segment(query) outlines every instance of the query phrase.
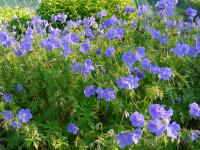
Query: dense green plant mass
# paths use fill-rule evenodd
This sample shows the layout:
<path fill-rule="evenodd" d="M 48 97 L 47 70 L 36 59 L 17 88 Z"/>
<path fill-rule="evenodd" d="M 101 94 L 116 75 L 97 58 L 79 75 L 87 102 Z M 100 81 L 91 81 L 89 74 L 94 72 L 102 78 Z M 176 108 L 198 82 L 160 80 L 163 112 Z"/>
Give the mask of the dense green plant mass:
<path fill-rule="evenodd" d="M 30 17 L 34 16 L 34 12 L 27 8 L 16 6 L 15 8 L 5 7 L 0 7 L 0 18 L 1 22 L 7 22 L 8 24 L 8 29 L 9 31 L 13 31 L 17 33 L 18 39 L 20 35 L 25 32 L 27 27 L 27 22 L 32 18 Z"/>
<path fill-rule="evenodd" d="M 64 13 L 68 16 L 67 19 L 68 20 L 76 20 L 79 15 L 82 18 L 93 16 L 96 16 L 97 12 L 104 10 L 106 10 L 110 12 L 110 15 L 114 14 L 117 12 L 116 9 L 117 6 L 120 6 L 123 12 L 126 6 L 129 6 L 134 7 L 134 2 L 131 0 L 55 0 L 44 0 L 44 2 L 42 2 L 40 6 L 37 10 L 37 14 L 41 16 L 42 18 L 47 20 L 51 20 L 51 16 L 56 15 L 59 13 Z"/>

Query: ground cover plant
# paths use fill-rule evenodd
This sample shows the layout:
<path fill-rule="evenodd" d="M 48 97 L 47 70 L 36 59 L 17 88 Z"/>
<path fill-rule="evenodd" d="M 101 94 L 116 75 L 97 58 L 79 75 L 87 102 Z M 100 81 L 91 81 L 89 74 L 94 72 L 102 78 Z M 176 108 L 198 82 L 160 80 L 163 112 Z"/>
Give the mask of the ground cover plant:
<path fill-rule="evenodd" d="M 143 5 L 137 9 L 130 6 L 123 8 L 117 6 L 115 11 L 121 11 L 123 16 L 113 14 L 109 15 L 108 11 L 102 10 L 95 15 L 87 18 L 66 21 L 68 16 L 61 12 L 51 17 L 51 21 L 44 20 L 39 16 L 34 16 L 27 24 L 27 30 L 17 39 L 15 29 L 9 31 L 7 23 L 1 23 L 0 42 L 0 92 L 1 96 L 0 105 L 0 125 L 1 129 L 0 136 L 0 149 L 74 149 L 82 150 L 89 149 L 114 149 L 199 149 L 200 144 L 198 136 L 200 132 L 200 86 L 199 82 L 200 66 L 199 54 L 200 50 L 200 20 L 197 16 L 197 11 L 189 6 L 185 11 L 186 17 L 173 15 L 173 11 L 177 4 L 177 0 L 159 0 L 156 5 L 157 11 L 155 16 L 149 16 L 148 8 Z M 65 28 L 61 29 L 55 27 L 58 22 Z"/>

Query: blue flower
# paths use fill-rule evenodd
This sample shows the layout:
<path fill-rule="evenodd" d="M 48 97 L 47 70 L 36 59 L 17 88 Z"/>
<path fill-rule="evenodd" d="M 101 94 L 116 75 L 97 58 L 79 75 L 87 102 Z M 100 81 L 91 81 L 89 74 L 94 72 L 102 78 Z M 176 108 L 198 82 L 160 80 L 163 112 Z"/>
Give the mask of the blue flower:
<path fill-rule="evenodd" d="M 92 61 L 90 59 L 86 59 L 84 63 L 85 66 L 84 67 L 81 72 L 85 77 L 89 77 L 88 76 L 91 72 L 92 70 L 93 72 L 94 68 Z"/>
<path fill-rule="evenodd" d="M 192 141 L 194 141 L 198 139 L 198 135 L 200 134 L 200 130 L 192 130 L 191 133 L 190 137 Z"/>
<path fill-rule="evenodd" d="M 150 67 L 150 72 L 151 74 L 155 74 L 159 73 L 160 69 L 157 64 L 154 65 Z"/>
<path fill-rule="evenodd" d="M 57 16 L 57 20 L 61 22 L 61 23 L 65 23 L 66 21 L 67 15 L 66 15 L 63 13 L 59 13 Z"/>
<path fill-rule="evenodd" d="M 104 91 L 104 94 L 106 102 L 110 101 L 111 100 L 115 99 L 115 91 L 114 90 L 110 88 L 106 88 Z"/>
<path fill-rule="evenodd" d="M 128 64 L 130 66 L 128 67 L 132 67 L 135 63 L 137 59 L 134 53 L 130 50 L 128 52 L 124 53 L 122 57 L 122 61 Z"/>
<path fill-rule="evenodd" d="M 144 117 L 141 113 L 140 115 L 137 111 L 135 112 L 132 114 L 131 113 L 130 120 L 131 121 L 133 126 L 136 127 L 144 127 L 145 123 Z"/>
<path fill-rule="evenodd" d="M 164 125 L 162 120 L 156 118 L 156 119 L 149 121 L 148 126 L 148 130 L 151 132 L 157 134 L 155 135 L 159 137 L 162 136 L 163 133 L 166 129 L 165 125 Z"/>
<path fill-rule="evenodd" d="M 167 44 L 168 42 L 168 37 L 166 36 L 160 36 L 160 39 L 159 40 L 161 44 Z"/>
<path fill-rule="evenodd" d="M 100 55 L 101 54 L 101 50 L 97 50 L 96 49 L 95 54 Z"/>
<path fill-rule="evenodd" d="M 190 7 L 185 10 L 187 11 L 185 11 L 188 16 L 189 19 L 193 19 L 197 14 L 197 10 L 194 9 Z"/>
<path fill-rule="evenodd" d="M 25 53 L 29 52 L 33 43 L 32 39 L 30 37 L 27 37 L 23 38 L 21 43 L 21 47 L 25 52 Z"/>
<path fill-rule="evenodd" d="M 17 87 L 17 91 L 20 92 L 24 89 L 23 88 L 21 84 L 18 84 Z"/>
<path fill-rule="evenodd" d="M 111 47 L 107 49 L 105 53 L 106 53 L 106 56 L 110 57 L 114 55 L 115 49 L 112 47 Z"/>
<path fill-rule="evenodd" d="M 166 67 L 162 68 L 159 69 L 158 77 L 161 79 L 165 80 L 169 80 L 171 78 L 172 74 L 172 72 L 170 68 Z"/>
<path fill-rule="evenodd" d="M 18 128 L 21 128 L 22 125 L 17 121 L 13 121 L 10 123 L 10 127 L 11 125 L 14 129 Z"/>
<path fill-rule="evenodd" d="M 167 128 L 167 136 L 169 137 L 173 137 L 171 138 L 177 139 L 178 133 L 180 129 L 180 125 L 174 122 L 172 123 L 171 123 L 167 126 L 166 130 Z"/>
<path fill-rule="evenodd" d="M 105 10 L 102 11 L 97 13 L 97 18 L 102 18 L 107 16 L 108 12 Z"/>
<path fill-rule="evenodd" d="M 12 94 L 5 94 L 4 93 L 3 98 L 6 103 L 10 103 L 11 102 L 13 98 Z"/>
<path fill-rule="evenodd" d="M 140 60 L 145 57 L 145 48 L 143 47 L 138 47 L 136 51 L 136 54 L 135 55 L 137 59 L 137 60 L 141 61 Z"/>
<path fill-rule="evenodd" d="M 171 120 L 171 118 L 173 114 L 173 110 L 171 109 L 167 110 L 168 111 L 165 110 L 163 117 L 164 122 L 167 124 L 169 124 Z"/>
<path fill-rule="evenodd" d="M 116 82 L 119 88 L 122 89 L 132 89 L 132 90 L 138 87 L 139 78 L 136 77 L 135 79 L 132 75 L 127 76 L 129 77 L 122 77 L 117 79 Z"/>
<path fill-rule="evenodd" d="M 102 28 L 107 28 L 112 26 L 113 24 L 114 26 L 115 21 L 112 19 L 105 19 L 102 24 L 101 27 Z"/>
<path fill-rule="evenodd" d="M 93 85 L 89 85 L 91 86 L 86 86 L 84 90 L 84 93 L 86 97 L 89 97 L 95 95 L 96 91 L 95 90 L 95 86 Z"/>
<path fill-rule="evenodd" d="M 141 60 L 141 65 L 143 70 L 149 70 L 151 66 L 151 62 L 148 58 L 144 58 L 142 62 Z"/>
<path fill-rule="evenodd" d="M 78 131 L 79 131 L 79 127 L 72 123 L 70 123 L 67 128 L 68 132 L 73 133 L 71 134 L 77 135 Z"/>
<path fill-rule="evenodd" d="M 85 54 L 89 51 L 91 47 L 90 42 L 89 38 L 88 40 L 87 38 L 83 44 L 82 43 L 80 47 L 80 51 L 84 53 Z"/>
<path fill-rule="evenodd" d="M 133 8 L 129 6 L 128 5 L 125 9 L 125 12 L 126 14 L 134 12 L 134 8 Z"/>
<path fill-rule="evenodd" d="M 72 44 L 76 44 L 79 43 L 79 36 L 75 33 L 70 33 L 69 35 L 68 33 L 69 40 Z"/>
<path fill-rule="evenodd" d="M 32 120 L 32 115 L 30 109 L 26 108 L 28 109 L 20 109 L 18 113 L 18 117 L 21 121 L 22 120 L 23 123 L 27 123 L 31 118 Z"/>
<path fill-rule="evenodd" d="M 152 117 L 157 118 L 162 118 L 164 116 L 165 110 L 163 106 L 159 104 L 151 104 L 149 107 L 149 112 Z"/>
<path fill-rule="evenodd" d="M 62 42 L 63 49 L 62 54 L 65 58 L 66 57 L 72 53 L 70 45 L 68 43 L 64 43 Z"/>
<path fill-rule="evenodd" d="M 189 56 L 194 57 L 198 57 L 196 56 L 200 53 L 198 47 L 199 46 L 194 46 L 190 48 L 188 54 Z"/>
<path fill-rule="evenodd" d="M 105 98 L 104 94 L 104 90 L 100 87 L 98 87 L 96 91 L 97 95 L 98 95 L 97 98 L 97 99 L 101 99 Z"/>
<path fill-rule="evenodd" d="M 105 33 L 105 37 L 106 36 L 108 40 L 114 39 L 116 35 L 116 30 L 112 28 L 108 29 Z"/>
<path fill-rule="evenodd" d="M 81 72 L 82 64 L 78 63 L 79 62 L 75 62 L 70 65 L 72 66 L 70 66 L 72 71 L 75 72 Z"/>
<path fill-rule="evenodd" d="M 130 133 L 120 133 L 114 138 L 120 142 L 120 147 L 123 148 L 127 146 L 132 144 L 133 143 L 132 136 L 134 136 Z"/>
<path fill-rule="evenodd" d="M 190 109 L 189 111 L 192 116 L 196 118 L 200 118 L 200 108 L 197 103 L 192 103 L 189 105 Z"/>
<path fill-rule="evenodd" d="M 169 29 L 170 28 L 171 28 L 175 26 L 176 25 L 176 21 L 172 20 L 167 20 L 169 19 L 165 20 L 165 22 Z"/>
<path fill-rule="evenodd" d="M 143 133 L 141 129 L 137 129 L 133 132 L 132 137 L 132 139 L 134 144 L 137 144 L 139 140 Z"/>
<path fill-rule="evenodd" d="M 136 73 L 137 78 L 140 79 L 144 78 L 144 73 L 140 70 L 138 69 Z"/>
<path fill-rule="evenodd" d="M 6 120 L 8 121 L 13 119 L 14 117 L 13 113 L 9 110 L 6 110 L 3 115 Z"/>
<path fill-rule="evenodd" d="M 117 26 L 115 28 L 115 39 L 122 39 L 125 32 L 124 29 L 121 28 Z"/>
<path fill-rule="evenodd" d="M 180 57 L 183 57 L 186 53 L 187 55 L 190 49 L 190 46 L 188 44 L 184 44 L 178 43 L 176 46 L 176 48 L 173 48 L 172 51 L 177 55 Z"/>
<path fill-rule="evenodd" d="M 138 14 L 139 16 L 144 15 L 148 12 L 146 11 L 148 11 L 146 6 L 144 5 L 140 5 L 138 9 Z"/>
<path fill-rule="evenodd" d="M 155 39 L 159 40 L 161 35 L 160 36 L 160 31 L 158 30 L 152 29 L 154 30 L 150 30 L 151 34 Z"/>

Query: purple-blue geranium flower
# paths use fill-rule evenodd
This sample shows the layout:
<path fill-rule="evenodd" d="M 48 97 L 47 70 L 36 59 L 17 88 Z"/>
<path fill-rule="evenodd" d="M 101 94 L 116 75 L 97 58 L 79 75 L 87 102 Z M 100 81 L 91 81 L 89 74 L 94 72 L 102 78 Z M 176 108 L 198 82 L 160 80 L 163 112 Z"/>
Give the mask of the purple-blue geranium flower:
<path fill-rule="evenodd" d="M 132 137 L 132 139 L 134 144 L 137 144 L 139 140 L 143 133 L 141 129 L 137 129 L 133 132 Z"/>
<path fill-rule="evenodd" d="M 94 67 L 92 61 L 90 59 L 86 59 L 84 63 L 85 66 L 84 67 L 81 72 L 85 77 L 89 77 L 88 76 L 94 69 Z"/>
<path fill-rule="evenodd" d="M 115 93 L 114 89 L 108 88 L 107 87 L 104 91 L 104 94 L 106 102 L 110 101 L 111 100 L 115 99 Z"/>
<path fill-rule="evenodd" d="M 22 120 L 23 123 L 27 123 L 31 118 L 32 120 L 32 115 L 30 109 L 26 108 L 28 109 L 20 109 L 18 113 L 18 117 L 21 121 Z"/>
<path fill-rule="evenodd" d="M 6 103 L 10 103 L 12 101 L 13 97 L 13 95 L 11 94 L 5 94 L 4 93 L 3 98 Z"/>
<path fill-rule="evenodd" d="M 70 67 L 72 68 L 70 69 L 74 72 L 81 72 L 82 64 L 81 64 L 77 62 L 73 62 Z"/>
<path fill-rule="evenodd" d="M 100 55 L 101 54 L 101 50 L 97 50 L 96 49 L 95 54 Z"/>
<path fill-rule="evenodd" d="M 130 133 L 120 133 L 114 138 L 120 142 L 120 145 L 118 145 L 122 148 L 126 147 L 127 146 L 132 144 L 133 142 L 132 136 L 134 136 Z"/>
<path fill-rule="evenodd" d="M 200 108 L 197 103 L 193 102 L 195 103 L 192 103 L 189 105 L 190 109 L 189 111 L 191 115 L 195 118 L 200 118 Z"/>
<path fill-rule="evenodd" d="M 187 11 L 185 11 L 188 16 L 189 19 L 193 19 L 197 14 L 197 10 L 194 9 L 190 7 L 185 10 Z"/>
<path fill-rule="evenodd" d="M 115 22 L 112 18 L 110 19 L 105 19 L 102 24 L 101 27 L 102 28 L 108 28 L 112 26 L 112 24 L 113 26 Z"/>
<path fill-rule="evenodd" d="M 130 68 L 131 67 L 135 64 L 135 63 L 137 59 L 134 53 L 130 50 L 129 51 L 124 53 L 122 57 L 122 61 L 128 64 Z"/>
<path fill-rule="evenodd" d="M 115 28 L 115 39 L 122 39 L 125 32 L 126 31 L 122 28 L 117 26 Z"/>
<path fill-rule="evenodd" d="M 138 87 L 139 83 L 138 85 L 139 80 L 140 79 L 136 77 L 136 78 L 131 75 L 127 76 L 129 77 L 122 77 L 117 79 L 116 82 L 119 88 L 122 89 L 132 89 L 132 90 Z"/>
<path fill-rule="evenodd" d="M 200 53 L 199 48 L 198 46 L 194 46 L 190 48 L 188 54 L 189 56 L 194 57 L 198 57 L 196 56 Z"/>
<path fill-rule="evenodd" d="M 76 126 L 76 124 L 70 123 L 67 127 L 68 132 L 73 133 L 71 134 L 77 135 L 77 134 L 79 130 L 79 128 L 80 127 Z"/>
<path fill-rule="evenodd" d="M 136 127 L 144 127 L 145 123 L 144 117 L 141 113 L 140 115 L 137 111 L 135 112 L 132 114 L 131 113 L 130 120 L 131 121 L 133 126 Z"/>
<path fill-rule="evenodd" d="M 194 141 L 198 139 L 198 135 L 200 135 L 200 130 L 191 130 L 191 134 L 190 137 L 192 141 Z"/>
<path fill-rule="evenodd" d="M 20 92 L 24 89 L 23 88 L 21 84 L 18 84 L 17 87 L 17 91 Z"/>
<path fill-rule="evenodd" d="M 138 15 L 140 16 L 141 15 L 145 15 L 147 12 L 148 11 L 146 6 L 144 5 L 140 5 L 138 9 Z"/>
<path fill-rule="evenodd" d="M 156 63 L 155 65 L 151 65 L 150 70 L 151 75 L 152 74 L 156 74 L 159 73 L 160 69 L 158 65 Z"/>
<path fill-rule="evenodd" d="M 97 95 L 97 99 L 101 99 L 105 98 L 104 94 L 104 90 L 100 87 L 99 86 L 96 90 Z"/>
<path fill-rule="evenodd" d="M 168 124 L 170 123 L 172 115 L 173 115 L 173 111 L 170 107 L 170 109 L 166 111 L 166 109 L 163 116 L 163 117 L 165 124 L 169 125 Z"/>
<path fill-rule="evenodd" d="M 114 55 L 115 49 L 112 47 L 109 48 L 105 51 L 107 52 L 105 52 L 107 57 L 110 57 Z"/>
<path fill-rule="evenodd" d="M 156 118 L 156 119 L 149 121 L 148 126 L 148 130 L 151 132 L 157 134 L 155 135 L 159 137 L 162 136 L 163 133 L 166 129 L 165 125 L 164 125 L 162 120 Z"/>
<path fill-rule="evenodd" d="M 112 28 L 108 29 L 105 33 L 105 37 L 106 36 L 108 40 L 114 39 L 116 35 L 116 30 Z"/>
<path fill-rule="evenodd" d="M 10 123 L 10 127 L 11 125 L 14 129 L 18 128 L 21 128 L 22 125 L 17 121 L 13 121 Z"/>
<path fill-rule="evenodd" d="M 96 91 L 95 90 L 95 86 L 93 85 L 89 85 L 91 86 L 86 86 L 84 90 L 84 93 L 86 97 L 89 97 L 95 95 Z"/>
<path fill-rule="evenodd" d="M 97 13 L 97 18 L 102 18 L 107 16 L 108 12 L 105 10 L 102 11 Z"/>
<path fill-rule="evenodd" d="M 72 44 L 76 44 L 79 43 L 79 36 L 75 33 L 70 33 L 69 35 L 68 33 L 69 40 Z"/>
<path fill-rule="evenodd" d="M 57 16 L 57 20 L 61 22 L 61 23 L 65 23 L 66 21 L 67 15 L 66 15 L 63 13 L 59 13 Z"/>
<path fill-rule="evenodd" d="M 144 78 L 144 73 L 140 70 L 138 69 L 136 72 L 136 76 L 139 80 L 140 79 Z"/>
<path fill-rule="evenodd" d="M 31 47 L 33 44 L 33 42 L 31 38 L 30 37 L 27 37 L 23 38 L 21 43 L 21 47 L 25 52 L 26 53 L 30 51 Z"/>
<path fill-rule="evenodd" d="M 141 59 L 145 57 L 145 48 L 143 47 L 138 47 L 136 51 L 135 57 L 136 55 L 137 60 L 141 61 Z"/>
<path fill-rule="evenodd" d="M 80 51 L 86 54 L 90 49 L 91 47 L 89 38 L 88 40 L 87 38 L 83 44 L 81 44 L 80 49 Z"/>
<path fill-rule="evenodd" d="M 68 43 L 64 43 L 62 42 L 63 49 L 62 54 L 65 58 L 66 57 L 72 53 L 70 45 Z"/>
<path fill-rule="evenodd" d="M 150 30 L 151 34 L 155 39 L 159 40 L 161 35 L 160 36 L 160 31 L 158 30 L 152 29 L 154 30 Z"/>
<path fill-rule="evenodd" d="M 171 138 L 177 139 L 179 130 L 180 130 L 180 125 L 175 122 L 173 122 L 169 124 L 166 129 L 167 129 L 167 136 L 169 137 L 173 137 Z"/>
<path fill-rule="evenodd" d="M 174 20 L 172 20 L 166 19 L 165 22 L 168 27 L 168 28 L 172 28 L 176 25 L 176 21 Z"/>
<path fill-rule="evenodd" d="M 134 12 L 134 8 L 133 8 L 129 6 L 128 5 L 125 9 L 125 13 L 128 14 L 126 13 L 130 13 Z"/>
<path fill-rule="evenodd" d="M 145 58 L 140 62 L 143 70 L 149 70 L 151 66 L 151 61 L 147 58 Z"/>
<path fill-rule="evenodd" d="M 13 113 L 9 110 L 6 110 L 3 115 L 6 120 L 8 121 L 13 119 L 14 117 Z"/>
<path fill-rule="evenodd" d="M 165 110 L 163 106 L 159 104 L 151 104 L 149 107 L 149 112 L 152 117 L 157 118 L 162 118 L 164 116 Z"/>
<path fill-rule="evenodd" d="M 168 42 L 168 37 L 166 36 L 160 36 L 160 39 L 159 40 L 161 44 L 167 44 Z"/>
<path fill-rule="evenodd" d="M 178 43 L 176 46 L 176 48 L 173 48 L 172 51 L 177 55 L 179 56 L 177 57 L 183 57 L 186 53 L 187 55 L 190 49 L 190 46 L 188 44 L 184 44 Z"/>
<path fill-rule="evenodd" d="M 169 80 L 172 75 L 172 73 L 171 69 L 167 67 L 164 67 L 159 69 L 158 77 L 161 79 L 165 80 Z"/>

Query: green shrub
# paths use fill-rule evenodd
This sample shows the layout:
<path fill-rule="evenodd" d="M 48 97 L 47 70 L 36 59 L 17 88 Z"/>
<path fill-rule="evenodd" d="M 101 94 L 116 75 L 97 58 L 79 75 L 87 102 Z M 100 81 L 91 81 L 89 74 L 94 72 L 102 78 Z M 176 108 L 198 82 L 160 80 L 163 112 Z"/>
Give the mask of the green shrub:
<path fill-rule="evenodd" d="M 86 17 L 95 16 L 97 12 L 102 11 L 100 10 L 106 9 L 109 13 L 110 15 L 115 14 L 116 10 L 115 10 L 118 5 L 121 7 L 121 11 L 124 11 L 124 9 L 126 6 L 130 6 L 134 7 L 134 2 L 131 0 L 55 0 L 43 0 L 45 1 L 41 3 L 40 7 L 36 11 L 38 15 L 40 15 L 43 19 L 50 20 L 52 15 L 56 15 L 59 13 L 63 13 L 67 14 L 68 18 L 66 19 L 71 20 L 73 20 L 80 16 L 83 18 Z"/>
<path fill-rule="evenodd" d="M 27 21 L 31 20 L 30 19 L 34 14 L 30 9 L 21 7 L 14 7 L 16 8 L 6 7 L 7 8 L 0 7 L 0 20 L 3 22 L 8 22 L 9 25 L 8 30 L 13 31 L 14 31 L 19 35 L 23 33 L 26 29 L 27 25 Z M 17 28 L 14 30 L 13 29 L 14 26 Z"/>

